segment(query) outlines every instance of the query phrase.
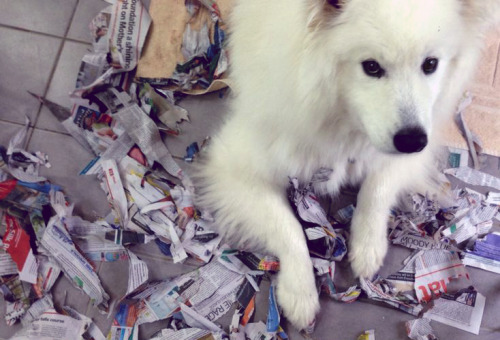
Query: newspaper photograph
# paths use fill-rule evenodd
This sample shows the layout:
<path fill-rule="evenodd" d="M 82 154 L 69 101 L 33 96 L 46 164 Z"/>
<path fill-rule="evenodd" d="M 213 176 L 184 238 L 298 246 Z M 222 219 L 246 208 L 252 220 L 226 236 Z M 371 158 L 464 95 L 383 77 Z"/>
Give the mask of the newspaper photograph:
<path fill-rule="evenodd" d="M 138 340 L 138 327 L 136 324 L 138 310 L 134 304 L 127 304 L 123 303 L 119 305 L 116 313 L 109 333 L 107 339 L 118 340 Z"/>
<path fill-rule="evenodd" d="M 463 261 L 464 265 L 480 268 L 489 271 L 500 274 L 500 233 L 495 232 L 485 236 L 483 239 L 476 240 L 472 250 L 466 252 Z"/>

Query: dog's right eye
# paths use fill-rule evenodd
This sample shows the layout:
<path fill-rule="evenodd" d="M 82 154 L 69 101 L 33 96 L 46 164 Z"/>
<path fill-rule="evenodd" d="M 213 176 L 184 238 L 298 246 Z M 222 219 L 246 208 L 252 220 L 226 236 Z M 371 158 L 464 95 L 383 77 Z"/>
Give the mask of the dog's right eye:
<path fill-rule="evenodd" d="M 366 75 L 373 77 L 380 78 L 385 74 L 385 71 L 376 60 L 367 60 L 362 62 L 362 66 L 364 71 Z"/>

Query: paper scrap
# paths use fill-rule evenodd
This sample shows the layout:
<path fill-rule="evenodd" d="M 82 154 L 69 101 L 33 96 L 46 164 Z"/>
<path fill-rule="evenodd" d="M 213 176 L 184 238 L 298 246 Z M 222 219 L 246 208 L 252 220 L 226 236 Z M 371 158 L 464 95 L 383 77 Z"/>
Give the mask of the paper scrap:
<path fill-rule="evenodd" d="M 405 324 L 408 337 L 413 340 L 439 340 L 434 334 L 434 332 L 430 324 L 431 320 L 423 318 L 422 319 L 418 319 L 407 321 Z"/>
<path fill-rule="evenodd" d="M 433 308 L 424 313 L 423 317 L 475 334 L 479 334 L 480 327 L 484 310 L 486 298 L 471 287 L 470 288 L 464 289 L 452 295 L 448 294 L 443 294 L 439 299 L 435 300 Z"/>
<path fill-rule="evenodd" d="M 433 297 L 447 292 L 447 286 L 452 278 L 464 278 L 469 279 L 468 273 L 466 272 L 465 268 L 457 254 L 444 250 L 428 250 L 423 252 L 416 258 L 415 265 L 416 270 L 415 275 L 415 288 L 417 297 L 420 302 L 425 301 L 430 301 Z"/>

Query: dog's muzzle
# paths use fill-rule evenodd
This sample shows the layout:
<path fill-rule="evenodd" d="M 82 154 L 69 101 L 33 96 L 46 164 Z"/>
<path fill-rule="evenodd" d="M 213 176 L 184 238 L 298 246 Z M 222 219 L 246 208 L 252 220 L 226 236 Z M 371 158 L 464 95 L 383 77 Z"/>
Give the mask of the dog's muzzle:
<path fill-rule="evenodd" d="M 419 152 L 424 149 L 428 142 L 427 136 L 425 132 L 422 128 L 419 127 L 403 128 L 394 136 L 393 141 L 395 147 L 399 152 L 406 153 L 410 153 Z"/>

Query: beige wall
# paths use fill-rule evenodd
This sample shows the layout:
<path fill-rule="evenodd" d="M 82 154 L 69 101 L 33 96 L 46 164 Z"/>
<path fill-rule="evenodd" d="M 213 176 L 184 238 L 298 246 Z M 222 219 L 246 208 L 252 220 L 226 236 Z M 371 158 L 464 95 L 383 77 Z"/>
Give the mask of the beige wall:
<path fill-rule="evenodd" d="M 500 156 L 500 24 L 497 29 L 491 31 L 487 38 L 483 56 L 478 66 L 477 74 L 469 89 L 473 96 L 473 104 L 467 108 L 465 116 L 466 122 L 471 130 L 481 137 L 483 144 L 483 152 L 497 156 Z M 451 126 L 447 138 L 448 145 L 467 149 L 466 143 L 459 133 L 457 127 Z"/>

